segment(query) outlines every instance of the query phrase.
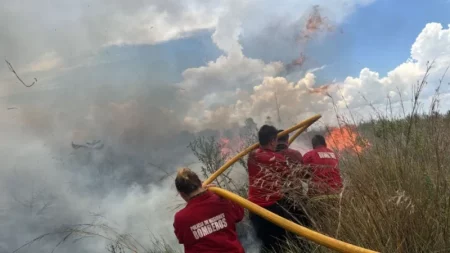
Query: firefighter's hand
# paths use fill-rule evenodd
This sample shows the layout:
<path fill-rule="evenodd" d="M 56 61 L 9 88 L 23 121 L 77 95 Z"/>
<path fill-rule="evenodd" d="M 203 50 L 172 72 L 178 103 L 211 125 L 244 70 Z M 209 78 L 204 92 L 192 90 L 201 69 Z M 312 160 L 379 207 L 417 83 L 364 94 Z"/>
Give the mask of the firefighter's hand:
<path fill-rule="evenodd" d="M 213 184 L 209 184 L 203 187 L 206 189 L 207 189 L 211 187 L 217 187 L 217 185 Z"/>

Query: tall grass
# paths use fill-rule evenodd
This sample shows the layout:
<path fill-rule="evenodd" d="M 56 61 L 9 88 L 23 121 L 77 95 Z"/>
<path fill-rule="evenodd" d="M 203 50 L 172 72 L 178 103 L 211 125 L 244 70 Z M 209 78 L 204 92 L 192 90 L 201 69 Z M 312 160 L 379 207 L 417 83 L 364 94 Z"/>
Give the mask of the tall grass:
<path fill-rule="evenodd" d="M 358 157 L 349 155 L 342 157 L 341 165 L 347 184 L 342 199 L 340 223 L 341 227 L 337 238 L 384 252 L 450 252 L 450 246 L 450 190 L 449 186 L 450 172 L 450 118 L 434 115 L 415 116 L 413 121 L 398 120 L 394 121 L 382 120 L 365 125 L 373 135 L 370 139 L 371 147 Z"/>
<path fill-rule="evenodd" d="M 420 102 L 420 94 L 425 86 L 431 66 L 430 64 L 424 77 L 414 89 L 411 112 L 407 115 L 393 115 L 391 110 L 384 114 L 373 109 L 376 116 L 372 121 L 360 124 L 357 131 L 370 142 L 370 147 L 365 149 L 361 154 L 342 153 L 340 164 L 345 181 L 345 188 L 340 200 L 340 205 L 329 212 L 331 217 L 323 217 L 319 221 L 322 225 L 315 228 L 342 240 L 383 252 L 450 252 L 450 114 L 442 115 L 438 113 L 439 92 L 442 79 L 438 85 L 429 110 L 425 113 L 419 113 Z M 351 121 L 341 121 L 341 127 L 355 124 Z M 338 219 L 338 225 L 328 221 Z M 310 208 L 309 212 L 318 211 Z M 401 107 L 406 107 L 402 101 Z"/>

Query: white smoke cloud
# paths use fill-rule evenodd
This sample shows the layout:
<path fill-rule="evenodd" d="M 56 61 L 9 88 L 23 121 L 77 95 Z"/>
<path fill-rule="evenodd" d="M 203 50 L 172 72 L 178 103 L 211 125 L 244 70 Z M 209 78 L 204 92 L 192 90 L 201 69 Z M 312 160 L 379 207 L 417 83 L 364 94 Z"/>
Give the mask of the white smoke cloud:
<path fill-rule="evenodd" d="M 201 67 L 188 69 L 183 72 L 183 81 L 178 84 L 182 91 L 181 95 L 187 100 L 193 102 L 184 120 L 186 124 L 197 129 L 214 128 L 228 128 L 248 117 L 264 118 L 275 110 L 273 95 L 273 90 L 279 78 L 274 81 L 270 79 L 281 75 L 286 72 L 286 66 L 280 62 L 272 62 L 266 63 L 262 60 L 249 58 L 243 55 L 242 47 L 239 41 L 242 27 L 247 27 L 246 24 L 259 24 L 250 28 L 250 34 L 260 32 L 274 21 L 270 17 L 276 20 L 280 18 L 261 9 L 261 6 L 253 1 L 242 2 L 238 4 L 232 1 L 229 7 L 219 19 L 217 28 L 213 36 L 213 40 L 219 48 L 225 53 L 215 61 Z M 308 16 L 303 17 L 287 15 L 282 19 L 286 24 L 279 27 L 280 30 L 291 28 L 288 41 L 292 43 L 298 43 L 301 48 L 314 36 L 320 36 L 322 32 L 321 27 L 329 25 L 326 21 L 338 24 L 358 5 L 368 4 L 372 1 L 350 1 L 335 8 L 330 7 L 337 3 L 328 3 L 319 11 L 334 17 L 333 21 L 324 18 L 312 19 Z M 296 108 L 302 108 L 302 112 L 307 112 L 311 106 L 306 103 L 308 99 L 306 90 L 301 94 L 289 94 L 289 96 L 300 96 L 303 104 L 287 101 L 283 96 L 295 90 L 302 90 L 301 86 L 307 84 L 307 89 L 312 89 L 315 82 L 312 74 L 299 81 L 299 87 L 289 88 L 288 86 L 296 86 L 286 81 L 281 90 L 280 100 L 283 107 L 283 113 L 295 104 Z M 296 5 L 292 3 L 297 11 L 302 12 L 306 15 L 318 9 L 313 9 L 311 4 L 305 3 Z M 292 123 L 299 114 L 298 109 L 293 113 L 288 113 L 287 117 Z M 279 8 L 290 14 L 293 8 L 289 3 Z M 286 39 L 275 37 L 268 39 L 274 41 Z M 256 10 L 262 11 L 256 16 L 252 14 Z M 294 29 L 297 38 L 291 37 Z M 263 87 L 269 83 L 274 83 L 269 87 Z M 301 43 L 298 42 L 298 36 L 302 37 Z M 311 73 L 321 68 L 312 69 Z M 313 25 L 305 24 L 312 21 Z M 318 100 L 318 104 L 325 103 Z M 262 96 L 260 102 L 258 96 Z"/>
<path fill-rule="evenodd" d="M 411 57 L 406 61 L 382 77 L 378 73 L 366 68 L 361 70 L 359 77 L 348 77 L 343 81 L 327 84 L 327 88 L 319 89 L 316 80 L 316 73 L 309 72 L 297 82 L 289 82 L 285 77 L 265 76 L 260 84 L 254 86 L 251 91 L 246 92 L 236 89 L 233 103 L 210 109 L 203 99 L 193 107 L 192 115 L 202 115 L 194 119 L 190 116 L 185 120 L 196 127 L 223 128 L 229 127 L 233 124 L 244 122 L 245 118 L 252 117 L 258 122 L 262 123 L 267 116 L 276 117 L 277 113 L 276 99 L 278 99 L 280 115 L 285 119 L 285 124 L 290 125 L 311 114 L 322 113 L 326 122 L 333 121 L 334 114 L 333 109 L 333 102 L 341 109 L 350 108 L 360 108 L 372 103 L 376 105 L 385 104 L 387 95 L 393 103 L 399 102 L 401 97 L 405 100 L 410 99 L 412 86 L 423 77 L 428 62 L 435 60 L 429 81 L 435 84 L 450 64 L 450 28 L 444 29 L 440 23 L 428 23 L 418 36 L 411 48 Z M 449 92 L 447 86 L 442 87 L 442 92 Z M 430 89 L 424 95 L 429 96 L 434 89 Z M 220 93 L 216 93 L 216 97 L 221 97 Z M 401 91 L 401 96 L 397 93 Z"/>
<path fill-rule="evenodd" d="M 0 221 L 2 228 L 0 235 L 0 252 L 11 252 L 27 242 L 45 233 L 52 232 L 65 225 L 91 223 L 98 219 L 98 215 L 119 233 L 131 233 L 147 247 L 151 247 L 150 235 L 161 237 L 176 248 L 178 246 L 171 227 L 174 209 L 183 201 L 177 197 L 171 175 L 177 167 L 195 160 L 188 157 L 187 145 L 192 136 L 178 134 L 164 118 L 164 113 L 141 104 L 137 100 L 122 104 L 99 105 L 91 112 L 81 106 L 79 114 L 64 115 L 61 111 L 42 106 L 30 108 L 23 105 L 16 110 L 1 112 L 2 143 L 0 150 L 2 161 L 0 184 L 3 193 L 0 199 Z M 63 245 L 58 249 L 62 252 L 104 252 L 107 241 L 99 238 L 80 243 Z M 60 238 L 56 237 L 48 237 L 18 252 L 51 251 Z M 77 149 L 71 148 L 71 141 L 84 144 L 94 138 L 100 139 L 105 146 L 100 150 L 81 148 Z M 84 122 L 78 115 L 88 115 Z"/>
<path fill-rule="evenodd" d="M 47 53 L 53 51 L 65 59 L 73 58 L 98 51 L 101 47 L 116 44 L 153 44 L 184 37 L 201 30 L 214 28 L 217 22 L 217 17 L 220 6 L 213 1 L 149 1 L 133 0 L 126 3 L 119 1 L 74 1 L 46 2 L 40 3 L 33 1 L 16 2 L 7 0 L 2 2 L 2 8 L 0 12 L 0 45 L 0 55 L 4 56 L 19 67 L 28 62 L 36 61 Z"/>

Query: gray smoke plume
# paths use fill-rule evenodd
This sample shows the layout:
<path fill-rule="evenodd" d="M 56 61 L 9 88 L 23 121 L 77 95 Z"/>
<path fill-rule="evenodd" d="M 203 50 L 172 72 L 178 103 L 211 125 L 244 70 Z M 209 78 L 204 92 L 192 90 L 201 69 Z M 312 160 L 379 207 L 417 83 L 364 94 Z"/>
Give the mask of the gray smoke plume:
<path fill-rule="evenodd" d="M 152 235 L 164 238 L 172 246 L 179 247 L 172 230 L 173 214 L 182 202 L 173 186 L 173 173 L 177 167 L 186 166 L 198 169 L 197 161 L 186 146 L 194 137 L 200 135 L 217 135 L 216 131 L 204 130 L 209 127 L 235 125 L 226 117 L 220 117 L 220 124 L 201 124 L 199 132 L 194 133 L 192 126 L 204 112 L 202 108 L 194 110 L 200 95 L 206 91 L 212 93 L 243 86 L 250 92 L 266 76 L 276 75 L 284 66 L 279 62 L 269 63 L 245 56 L 240 40 L 249 46 L 267 48 L 264 43 L 285 46 L 275 41 L 286 37 L 267 35 L 266 29 L 273 23 L 288 24 L 276 29 L 289 36 L 301 13 L 310 9 L 312 3 L 293 1 L 285 5 L 255 1 L 228 1 L 222 6 L 213 1 L 119 1 L 77 2 L 65 0 L 45 2 L 0 0 L 0 55 L 9 61 L 26 84 L 34 83 L 29 89 L 18 81 L 6 64 L 0 64 L 0 158 L 2 162 L 0 169 L 0 253 L 11 252 L 38 236 L 75 224 L 89 224 L 106 222 L 119 233 L 130 233 L 150 248 Z M 186 52 L 174 52 L 127 55 L 132 45 L 144 45 L 142 52 L 155 44 L 182 38 L 205 31 L 209 31 L 208 38 L 224 54 L 215 61 L 205 52 L 205 62 L 212 62 L 197 69 L 199 62 L 186 64 Z M 89 237 L 75 243 L 64 243 L 58 246 L 58 252 L 105 252 L 106 240 Z M 61 239 L 61 235 L 54 235 L 23 248 L 18 252 L 51 252 Z M 342 7 L 341 1 L 331 1 L 329 8 L 335 12 L 338 22 L 360 4 L 366 4 L 372 0 L 353 0 Z M 251 234 L 243 233 L 245 246 L 255 246 Z M 220 95 L 212 98 L 227 100 L 227 96 Z"/>
<path fill-rule="evenodd" d="M 176 129 L 180 126 L 165 112 L 154 106 L 137 99 L 120 103 L 88 103 L 98 99 L 87 95 L 82 101 L 74 97 L 70 103 L 57 101 L 50 103 L 38 103 L 39 97 L 27 104 L 21 104 L 18 110 L 2 112 L 2 143 L 0 152 L 2 163 L 0 183 L 3 193 L 0 199 L 0 221 L 2 228 L 0 232 L 0 252 L 11 252 L 30 240 L 66 225 L 89 223 L 96 221 L 99 217 L 110 222 L 121 233 L 132 233 L 141 238 L 153 234 L 164 237 L 173 244 L 172 220 L 173 210 L 181 202 L 172 186 L 173 182 L 171 175 L 178 166 L 186 165 L 196 160 L 190 156 L 187 146 L 193 135 L 186 131 L 182 132 Z M 105 252 L 105 241 L 97 239 L 86 239 L 81 243 L 60 245 L 59 252 Z M 56 236 L 35 243 L 18 252 L 46 252 L 56 245 L 60 238 Z"/>

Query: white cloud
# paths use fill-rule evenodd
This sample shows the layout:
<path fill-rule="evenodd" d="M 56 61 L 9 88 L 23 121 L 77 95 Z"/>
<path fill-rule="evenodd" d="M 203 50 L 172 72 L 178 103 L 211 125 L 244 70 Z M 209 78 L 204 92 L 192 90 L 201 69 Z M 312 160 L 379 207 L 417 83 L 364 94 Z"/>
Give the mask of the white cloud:
<path fill-rule="evenodd" d="M 327 92 L 333 97 L 335 103 L 342 109 L 348 106 L 355 109 L 364 108 L 370 102 L 376 105 L 385 103 L 388 95 L 393 103 L 400 101 L 399 90 L 403 100 L 410 99 L 412 86 L 423 77 L 428 61 L 436 60 L 429 79 L 431 84 L 436 84 L 437 79 L 441 77 L 445 69 L 450 63 L 450 27 L 444 30 L 441 24 L 433 23 L 428 23 L 418 36 L 411 48 L 411 57 L 383 77 L 368 68 L 362 69 L 358 77 L 348 77 L 344 80 L 328 86 Z M 236 123 L 242 123 L 248 117 L 252 117 L 259 122 L 263 122 L 266 116 L 277 117 L 275 98 L 276 93 L 280 106 L 280 113 L 285 119 L 284 123 L 288 125 L 292 124 L 293 120 L 298 121 L 298 117 L 304 118 L 306 114 L 321 113 L 326 115 L 325 120 L 332 120 L 332 99 L 325 94 L 322 89 L 317 88 L 315 74 L 310 71 L 298 83 L 290 82 L 283 77 L 275 77 L 267 75 L 260 84 L 254 86 L 250 93 L 240 93 L 240 97 L 236 96 L 235 101 L 231 104 L 212 109 L 202 102 L 196 104 L 193 108 L 192 115 L 203 115 L 194 120 L 191 116 L 187 122 L 199 128 L 225 128 Z M 449 92 L 448 87 L 443 87 L 442 92 Z M 228 72 L 232 80 L 235 72 Z M 425 91 L 424 95 L 431 95 Z M 215 95 L 220 97 L 220 93 Z"/>
<path fill-rule="evenodd" d="M 442 25 L 438 23 L 428 23 L 419 35 L 411 48 L 411 58 L 418 61 L 421 65 L 419 66 L 423 67 L 423 64 L 427 62 L 436 59 L 438 64 L 441 66 L 450 64 L 450 59 L 449 55 L 450 51 L 450 24 L 448 25 L 448 29 L 443 29 Z"/>
<path fill-rule="evenodd" d="M 48 71 L 53 70 L 62 66 L 63 62 L 63 59 L 58 56 L 56 52 L 52 51 L 54 52 L 48 52 L 43 55 L 36 61 L 32 63 L 27 67 L 25 69 L 23 72 L 33 72 Z"/>
<path fill-rule="evenodd" d="M 305 78 L 296 83 L 288 82 L 284 77 L 265 77 L 262 83 L 254 87 L 252 92 L 243 92 L 235 95 L 240 95 L 240 99 L 237 100 L 235 104 L 227 106 L 222 106 L 216 109 L 212 110 L 197 105 L 197 113 L 203 112 L 203 117 L 194 122 L 191 118 L 190 123 L 195 124 L 195 127 L 212 128 L 227 128 L 236 123 L 242 123 L 245 118 L 252 117 L 259 122 L 263 122 L 268 115 L 273 117 L 277 114 L 276 109 L 275 91 L 280 105 L 280 114 L 286 119 L 296 118 L 301 113 L 309 112 L 311 105 L 311 96 L 313 96 L 317 105 L 323 104 L 327 105 L 329 98 L 311 94 L 309 89 L 315 84 L 315 77 L 313 73 L 308 73 Z"/>
<path fill-rule="evenodd" d="M 182 88 L 187 90 L 192 98 L 200 98 L 210 93 L 218 90 L 220 91 L 239 88 L 249 88 L 261 81 L 264 77 L 277 75 L 279 73 L 283 70 L 283 66 L 281 62 L 275 62 L 266 64 L 261 60 L 248 58 L 240 54 L 231 54 L 227 56 L 222 55 L 214 62 L 209 62 L 207 66 L 196 68 L 191 68 L 184 71 L 183 74 L 184 81 L 178 85 Z"/>
<path fill-rule="evenodd" d="M 116 20 L 119 30 L 114 37 L 111 37 L 104 45 L 138 44 L 153 44 L 189 36 L 193 32 L 206 29 L 211 29 L 217 24 L 217 18 L 212 14 L 216 14 L 214 8 L 209 14 L 205 9 L 201 8 L 192 10 L 188 8 L 179 13 L 180 16 L 176 18 L 171 17 L 174 14 L 167 12 L 157 13 L 154 6 L 150 6 L 149 8 L 145 8 L 132 16 L 122 15 L 118 16 Z"/>

